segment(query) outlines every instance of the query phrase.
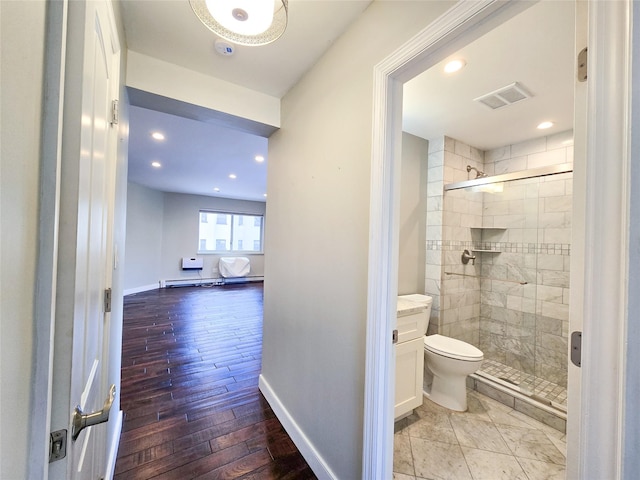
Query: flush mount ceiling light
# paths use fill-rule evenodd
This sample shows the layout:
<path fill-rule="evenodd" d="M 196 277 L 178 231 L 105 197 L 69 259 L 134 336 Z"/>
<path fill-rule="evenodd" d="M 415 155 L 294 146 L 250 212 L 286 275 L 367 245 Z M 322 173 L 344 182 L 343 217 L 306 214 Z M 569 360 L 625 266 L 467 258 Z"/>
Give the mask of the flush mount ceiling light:
<path fill-rule="evenodd" d="M 156 161 L 152 162 L 151 165 L 155 168 L 160 168 L 162 166 L 160 162 Z"/>
<path fill-rule="evenodd" d="M 462 69 L 466 64 L 465 60 L 460 59 L 456 59 L 446 63 L 444 69 L 445 73 L 453 73 L 458 71 Z"/>
<path fill-rule="evenodd" d="M 254 46 L 266 45 L 278 39 L 286 29 L 288 17 L 288 0 L 190 0 L 190 4 L 195 14 L 205 26 L 222 38 L 239 45 Z"/>
<path fill-rule="evenodd" d="M 549 121 L 544 121 L 537 126 L 537 129 L 546 129 L 551 128 L 554 124 L 553 122 Z"/>
<path fill-rule="evenodd" d="M 260 155 L 256 155 L 255 157 L 255 161 L 261 163 L 262 161 L 263 163 L 265 159 L 264 156 Z"/>
<path fill-rule="evenodd" d="M 163 134 L 160 132 L 154 132 L 150 135 L 156 140 L 164 140 L 165 138 L 164 134 Z"/>

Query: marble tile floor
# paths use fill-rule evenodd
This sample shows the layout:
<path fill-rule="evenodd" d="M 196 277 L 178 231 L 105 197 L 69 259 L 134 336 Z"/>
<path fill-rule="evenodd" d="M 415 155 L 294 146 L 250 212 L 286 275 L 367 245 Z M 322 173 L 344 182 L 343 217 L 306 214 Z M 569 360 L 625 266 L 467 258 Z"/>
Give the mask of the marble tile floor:
<path fill-rule="evenodd" d="M 415 410 L 413 414 L 395 423 L 393 480 L 565 480 L 566 440 L 565 434 L 533 419 L 475 391 L 468 390 L 468 411 L 460 413 L 443 408 L 425 398 L 423 405 Z"/>

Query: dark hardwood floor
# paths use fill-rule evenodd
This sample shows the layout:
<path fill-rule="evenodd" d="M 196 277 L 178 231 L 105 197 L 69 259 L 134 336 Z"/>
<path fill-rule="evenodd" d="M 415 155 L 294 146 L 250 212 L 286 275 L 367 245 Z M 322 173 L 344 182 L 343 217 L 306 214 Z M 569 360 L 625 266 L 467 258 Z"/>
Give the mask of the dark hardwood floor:
<path fill-rule="evenodd" d="M 238 285 L 163 289 L 126 296 L 124 302 L 121 407 L 125 415 L 114 479 L 312 479 L 316 478 L 258 390 L 258 377 L 261 367 L 262 335 L 262 283 Z"/>

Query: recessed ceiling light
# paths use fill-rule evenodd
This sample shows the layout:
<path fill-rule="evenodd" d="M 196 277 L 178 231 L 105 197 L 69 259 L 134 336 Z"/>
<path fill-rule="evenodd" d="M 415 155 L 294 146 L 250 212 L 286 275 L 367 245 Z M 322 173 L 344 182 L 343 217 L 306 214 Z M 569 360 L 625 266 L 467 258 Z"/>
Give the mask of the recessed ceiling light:
<path fill-rule="evenodd" d="M 548 121 L 544 121 L 537 126 L 537 129 L 546 129 L 550 128 L 555 124 L 552 122 Z"/>
<path fill-rule="evenodd" d="M 165 138 L 164 134 L 163 134 L 160 132 L 154 132 L 150 135 L 156 140 L 164 140 Z"/>
<path fill-rule="evenodd" d="M 152 166 L 156 168 L 160 168 L 162 166 L 160 162 L 156 161 L 155 161 L 151 163 Z"/>
<path fill-rule="evenodd" d="M 220 190 L 220 188 L 216 187 L 213 189 L 215 192 L 219 192 Z"/>
<path fill-rule="evenodd" d="M 260 155 L 256 155 L 255 157 L 255 161 L 260 162 L 264 162 L 265 159 L 264 156 Z"/>
<path fill-rule="evenodd" d="M 266 197 L 267 197 L 267 193 L 264 193 L 263 196 Z"/>
<path fill-rule="evenodd" d="M 229 177 L 231 179 L 235 179 L 238 177 L 234 174 L 230 174 Z"/>
<path fill-rule="evenodd" d="M 465 60 L 460 59 L 456 59 L 447 63 L 444 68 L 445 73 L 453 73 L 458 71 L 462 69 L 466 64 Z"/>

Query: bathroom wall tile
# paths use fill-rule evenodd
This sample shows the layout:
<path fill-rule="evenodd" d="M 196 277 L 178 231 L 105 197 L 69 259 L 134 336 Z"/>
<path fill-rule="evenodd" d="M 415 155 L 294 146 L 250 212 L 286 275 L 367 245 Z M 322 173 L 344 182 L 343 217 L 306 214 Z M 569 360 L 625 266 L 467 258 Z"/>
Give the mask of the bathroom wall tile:
<path fill-rule="evenodd" d="M 563 288 L 551 286 L 539 285 L 537 288 L 537 297 L 539 300 L 556 303 L 562 303 L 563 299 Z"/>
<path fill-rule="evenodd" d="M 527 168 L 527 156 L 521 156 L 519 157 L 515 157 L 508 160 L 496 161 L 494 165 L 494 172 L 496 175 L 526 170 Z"/>
<path fill-rule="evenodd" d="M 506 295 L 494 292 L 481 292 L 481 302 L 484 304 L 501 307 L 506 307 Z"/>
<path fill-rule="evenodd" d="M 541 198 L 548 197 L 560 196 L 564 196 L 566 192 L 565 186 L 565 182 L 562 180 L 555 180 L 541 183 L 539 187 L 539 195 Z"/>
<path fill-rule="evenodd" d="M 470 150 L 471 157 L 470 157 L 472 161 L 475 161 L 482 168 L 485 162 L 485 155 L 484 151 L 474 147 L 471 147 Z M 488 172 L 484 172 L 488 174 L 490 173 Z"/>
<path fill-rule="evenodd" d="M 563 298 L 562 303 L 568 305 L 570 304 L 570 289 L 566 288 L 563 288 Z"/>
<path fill-rule="evenodd" d="M 442 166 L 438 166 L 432 167 L 430 166 L 427 171 L 427 177 L 429 182 L 442 182 L 444 178 L 443 175 L 444 170 Z"/>
<path fill-rule="evenodd" d="M 429 143 L 428 150 L 430 154 L 433 152 L 439 152 L 444 150 L 444 143 L 445 139 L 444 136 L 441 136 L 436 138 L 427 140 Z"/>
<path fill-rule="evenodd" d="M 427 197 L 442 196 L 443 194 L 443 184 L 440 180 L 435 182 L 428 182 L 427 185 Z"/>
<path fill-rule="evenodd" d="M 455 153 L 455 139 L 451 138 L 452 137 L 445 136 L 444 139 L 444 148 L 445 152 Z"/>
<path fill-rule="evenodd" d="M 446 165 L 443 168 L 442 173 L 443 171 L 442 179 L 445 185 L 448 184 L 453 183 L 455 182 L 456 174 L 455 175 L 456 170 L 450 166 Z"/>
<path fill-rule="evenodd" d="M 562 164 L 567 162 L 566 153 L 566 149 L 562 148 L 528 155 L 527 160 L 527 168 L 531 169 L 554 165 Z"/>
<path fill-rule="evenodd" d="M 442 251 L 440 250 L 427 250 L 426 253 L 426 262 L 427 264 L 436 265 L 440 265 L 442 262 Z"/>
<path fill-rule="evenodd" d="M 428 155 L 428 163 L 429 167 L 442 167 L 444 164 L 444 152 L 440 151 L 439 152 L 431 153 L 431 151 Z"/>
<path fill-rule="evenodd" d="M 506 160 L 511 158 L 511 149 L 510 145 L 501 147 L 485 151 L 484 156 L 484 160 L 485 164 L 487 163 L 491 163 L 502 160 Z"/>
<path fill-rule="evenodd" d="M 541 270 L 547 270 L 564 271 L 564 258 L 558 255 L 540 254 L 538 256 L 538 268 Z"/>
<path fill-rule="evenodd" d="M 573 130 L 568 130 L 566 131 L 547 136 L 547 142 L 546 146 L 547 150 L 551 150 L 559 148 L 566 148 L 573 145 Z"/>
<path fill-rule="evenodd" d="M 470 179 L 473 179 L 473 175 L 470 175 L 466 170 L 458 169 L 454 169 L 454 182 L 459 182 L 466 181 Z M 463 161 L 464 163 L 464 159 L 462 159 Z"/>
<path fill-rule="evenodd" d="M 412 475 L 408 475 L 400 473 L 393 472 L 393 475 L 392 480 L 417 480 L 415 479 L 417 478 Z"/>
<path fill-rule="evenodd" d="M 558 213 L 540 213 L 538 216 L 538 225 L 542 228 L 565 228 L 570 227 L 570 221 L 564 213 L 560 212 Z"/>
<path fill-rule="evenodd" d="M 571 244 L 571 237 L 572 233 L 571 228 L 545 228 L 544 231 L 544 243 L 565 244 Z"/>
<path fill-rule="evenodd" d="M 543 285 L 552 286 L 569 287 L 569 272 L 565 271 L 545 270 L 541 270 L 542 281 L 540 283 Z"/>
<path fill-rule="evenodd" d="M 534 153 L 543 152 L 546 150 L 546 137 L 541 137 L 533 139 L 514 144 L 511 145 L 511 157 L 517 157 L 525 155 L 529 155 Z"/>
<path fill-rule="evenodd" d="M 426 235 L 429 240 L 442 240 L 442 227 L 438 226 L 435 226 L 427 225 L 426 230 Z"/>
<path fill-rule="evenodd" d="M 501 480 L 529 480 L 524 471 L 514 456 L 502 454 L 464 447 L 462 447 L 462 450 L 472 475 L 474 479 Z"/>
<path fill-rule="evenodd" d="M 458 140 L 456 140 L 454 149 L 455 153 L 463 157 L 470 159 L 471 157 L 471 147 L 468 145 Z"/>
<path fill-rule="evenodd" d="M 567 305 L 542 301 L 542 315 L 563 320 L 569 320 L 569 306 Z"/>
<path fill-rule="evenodd" d="M 559 196 L 551 196 L 544 199 L 544 206 L 542 211 L 546 213 L 561 212 L 570 213 L 572 210 L 572 197 L 569 195 L 561 195 Z"/>
<path fill-rule="evenodd" d="M 442 212 L 438 211 L 430 211 L 432 212 L 427 212 L 426 219 L 427 225 L 430 226 L 438 226 L 443 225 L 443 221 L 444 221 Z"/>
<path fill-rule="evenodd" d="M 449 152 L 445 152 L 444 161 L 444 165 L 458 171 L 463 171 L 464 169 L 465 179 L 467 174 L 466 169 L 466 163 L 463 157 L 455 153 Z"/>

